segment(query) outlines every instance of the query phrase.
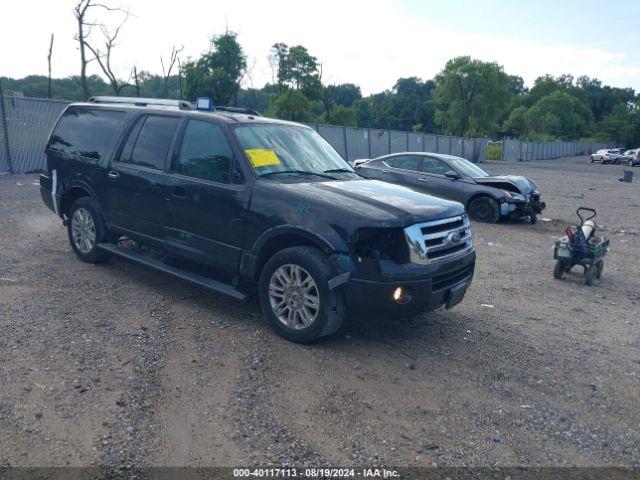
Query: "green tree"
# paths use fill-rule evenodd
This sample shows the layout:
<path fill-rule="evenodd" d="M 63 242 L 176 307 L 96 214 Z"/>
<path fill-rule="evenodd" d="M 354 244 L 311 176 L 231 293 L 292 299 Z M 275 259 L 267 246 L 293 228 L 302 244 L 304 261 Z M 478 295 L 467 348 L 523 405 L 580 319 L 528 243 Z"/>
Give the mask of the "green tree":
<path fill-rule="evenodd" d="M 597 124 L 595 137 L 611 140 L 621 145 L 634 146 L 637 141 L 635 137 L 635 128 L 637 121 L 637 113 L 632 113 L 624 104 L 620 103 L 611 110 L 613 111 Z"/>
<path fill-rule="evenodd" d="M 300 45 L 289 47 L 283 43 L 275 43 L 272 48 L 272 52 L 270 57 L 273 65 L 277 72 L 277 86 L 279 92 L 289 88 L 302 92 L 309 100 L 316 100 L 321 98 L 322 92 L 322 87 L 319 69 L 319 64 L 317 58 L 311 55 L 305 47 Z"/>
<path fill-rule="evenodd" d="M 282 119 L 294 121 L 306 121 L 310 120 L 310 103 L 308 98 L 300 91 L 292 89 L 288 89 L 274 95 L 268 113 Z"/>
<path fill-rule="evenodd" d="M 447 62 L 445 68 L 435 78 L 437 86 L 434 93 L 434 97 L 440 107 L 435 112 L 436 123 L 440 124 L 447 133 L 469 136 L 494 134 L 498 129 L 498 122 L 506 110 L 509 102 L 509 77 L 504 73 L 503 68 L 494 62 L 485 62 L 465 56 L 455 58 Z"/>
<path fill-rule="evenodd" d="M 523 135 L 528 131 L 527 118 L 527 108 L 523 106 L 520 106 L 513 109 L 510 113 L 508 118 L 505 123 L 503 128 L 505 132 L 508 136 L 515 137 L 519 137 Z"/>
<path fill-rule="evenodd" d="M 186 62 L 182 67 L 185 81 L 185 95 L 189 100 L 202 96 L 211 97 L 214 104 L 227 105 L 234 103 L 240 89 L 240 83 L 246 68 L 246 59 L 241 46 L 237 40 L 237 34 L 233 32 L 227 32 L 212 39 L 210 51 L 202 55 L 198 60 Z"/>
<path fill-rule="evenodd" d="M 337 125 L 352 126 L 356 126 L 354 111 L 350 108 L 346 107 L 342 105 L 338 105 L 333 108 L 332 114 L 332 118 L 333 124 Z"/>
<path fill-rule="evenodd" d="M 322 90 L 322 103 L 324 110 L 324 122 L 339 124 L 333 117 L 333 111 L 337 106 L 341 106 L 350 109 L 355 101 L 362 98 L 360 88 L 353 84 L 334 84 L 324 86 Z M 344 111 L 340 114 L 344 116 Z"/>
<path fill-rule="evenodd" d="M 523 107 L 514 109 L 505 124 L 505 129 L 515 135 L 520 135 L 533 139 L 547 139 L 551 138 L 566 139 L 578 139 L 588 134 L 593 121 L 593 116 L 588 106 L 579 99 L 563 90 L 556 90 L 536 101 L 528 110 Z"/>

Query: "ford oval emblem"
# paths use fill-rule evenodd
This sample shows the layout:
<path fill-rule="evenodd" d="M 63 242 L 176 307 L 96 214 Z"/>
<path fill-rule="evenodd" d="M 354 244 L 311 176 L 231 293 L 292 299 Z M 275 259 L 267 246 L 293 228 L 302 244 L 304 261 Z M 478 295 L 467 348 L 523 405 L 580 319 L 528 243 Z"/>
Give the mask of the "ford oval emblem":
<path fill-rule="evenodd" d="M 461 238 L 461 235 L 457 232 L 453 232 L 449 234 L 447 239 L 449 243 L 450 243 L 454 244 L 460 242 Z"/>

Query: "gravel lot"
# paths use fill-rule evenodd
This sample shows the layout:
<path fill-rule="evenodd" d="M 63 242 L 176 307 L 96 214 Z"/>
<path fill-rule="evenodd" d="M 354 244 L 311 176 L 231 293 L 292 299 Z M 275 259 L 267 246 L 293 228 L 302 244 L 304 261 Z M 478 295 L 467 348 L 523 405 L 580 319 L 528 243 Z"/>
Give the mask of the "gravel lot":
<path fill-rule="evenodd" d="M 142 466 L 354 465 L 429 466 L 640 466 L 640 177 L 631 184 L 617 182 L 626 167 L 591 165 L 585 157 L 550 162 L 484 165 L 490 171 L 528 175 L 539 184 L 548 207 L 538 225 L 510 222 L 495 225 L 473 224 L 478 261 L 475 279 L 463 303 L 450 311 L 438 311 L 409 320 L 353 319 L 336 335 L 309 346 L 294 345 L 274 335 L 262 320 L 257 302 L 242 304 L 121 259 L 97 267 L 80 262 L 72 252 L 62 223 L 41 203 L 36 175 L 0 177 L 0 466 L 109 466 L 116 470 Z M 609 233 L 612 245 L 600 286 L 586 287 L 577 273 L 562 281 L 552 279 L 552 246 L 581 204 L 598 208 L 598 223 Z"/>

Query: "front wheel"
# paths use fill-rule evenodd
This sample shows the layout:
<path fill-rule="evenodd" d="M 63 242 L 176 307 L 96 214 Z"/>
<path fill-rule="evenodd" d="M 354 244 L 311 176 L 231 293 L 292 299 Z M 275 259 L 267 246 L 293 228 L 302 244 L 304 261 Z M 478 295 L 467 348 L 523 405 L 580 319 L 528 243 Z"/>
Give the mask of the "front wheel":
<path fill-rule="evenodd" d="M 279 335 L 291 341 L 303 343 L 334 333 L 343 323 L 346 311 L 343 295 L 339 290 L 329 290 L 328 283 L 332 276 L 332 270 L 327 256 L 314 247 L 291 247 L 278 252 L 268 260 L 261 274 L 259 284 L 259 293 L 261 305 L 265 318 Z"/>
<path fill-rule="evenodd" d="M 555 279 L 562 279 L 566 271 L 568 271 L 564 262 L 558 260 L 555 265 L 553 274 Z"/>
<path fill-rule="evenodd" d="M 585 272 L 585 284 L 589 286 L 593 286 L 596 282 L 596 281 L 598 274 L 598 267 L 597 265 L 588 266 Z"/>
<path fill-rule="evenodd" d="M 68 220 L 68 232 L 69 240 L 74 251 L 81 260 L 91 263 L 97 263 L 105 261 L 109 258 L 109 254 L 105 251 L 98 248 L 98 243 L 104 241 L 108 234 L 107 229 L 102 216 L 99 204 L 93 199 L 89 197 L 82 197 L 75 200 L 67 212 Z"/>
<path fill-rule="evenodd" d="M 481 197 L 473 200 L 469 205 L 468 212 L 472 219 L 482 222 L 496 223 L 500 218 L 500 206 L 496 201 L 488 197 Z"/>
<path fill-rule="evenodd" d="M 596 264 L 597 270 L 596 278 L 598 279 L 601 279 L 604 267 L 604 262 L 605 261 L 601 260 Z"/>

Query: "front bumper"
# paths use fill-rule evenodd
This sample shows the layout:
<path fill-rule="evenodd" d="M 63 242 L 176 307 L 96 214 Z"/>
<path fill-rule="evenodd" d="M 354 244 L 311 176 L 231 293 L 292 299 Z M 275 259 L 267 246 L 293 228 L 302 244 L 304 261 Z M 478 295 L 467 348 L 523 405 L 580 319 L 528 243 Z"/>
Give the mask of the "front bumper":
<path fill-rule="evenodd" d="M 416 315 L 446 305 L 453 295 L 457 297 L 455 301 L 461 300 L 465 289 L 471 283 L 475 266 L 475 252 L 472 251 L 461 257 L 438 265 L 421 266 L 417 265 L 395 265 L 392 269 L 386 270 L 384 264 L 378 275 L 372 275 L 368 278 L 353 276 L 344 286 L 345 297 L 349 311 L 377 316 L 382 315 L 395 317 Z M 408 293 L 402 301 L 394 300 L 393 293 L 397 287 L 401 287 Z"/>
<path fill-rule="evenodd" d="M 532 196 L 526 201 L 504 201 L 501 205 L 501 215 L 513 218 L 521 218 L 530 216 L 532 212 L 536 215 L 540 214 L 546 207 L 546 203 L 541 201 L 539 195 Z"/>

